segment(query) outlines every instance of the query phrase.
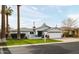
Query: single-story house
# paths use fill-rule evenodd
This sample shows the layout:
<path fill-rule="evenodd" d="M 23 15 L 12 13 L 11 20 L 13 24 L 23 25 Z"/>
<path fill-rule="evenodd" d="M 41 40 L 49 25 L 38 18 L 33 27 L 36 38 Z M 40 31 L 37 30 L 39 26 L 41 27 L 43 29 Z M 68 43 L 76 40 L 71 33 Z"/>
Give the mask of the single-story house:
<path fill-rule="evenodd" d="M 20 28 L 20 33 L 23 34 L 21 33 L 25 34 L 25 37 L 30 38 L 40 38 L 44 35 L 49 35 L 49 38 L 61 38 L 63 33 L 62 34 L 62 30 L 60 28 L 56 27 L 51 27 L 47 25 L 45 23 L 41 26 L 34 29 L 36 30 L 34 32 L 33 28 Z M 14 30 L 10 30 L 10 34 L 16 33 L 17 35 L 17 30 L 15 28 Z"/>
<path fill-rule="evenodd" d="M 69 37 L 79 37 L 79 28 L 73 28 L 61 27 L 62 28 L 56 27 L 51 27 L 45 24 L 46 23 L 43 24 L 39 27 L 36 28 L 34 25 L 34 28 L 20 28 L 21 39 L 22 38 L 41 38 L 45 36 L 43 35 L 48 35 L 50 39 L 51 38 L 56 38 Z M 9 33 L 11 37 L 15 37 L 16 39 L 17 35 L 17 29 L 12 29 L 14 28 L 11 29 L 10 27 L 9 32 Z"/>

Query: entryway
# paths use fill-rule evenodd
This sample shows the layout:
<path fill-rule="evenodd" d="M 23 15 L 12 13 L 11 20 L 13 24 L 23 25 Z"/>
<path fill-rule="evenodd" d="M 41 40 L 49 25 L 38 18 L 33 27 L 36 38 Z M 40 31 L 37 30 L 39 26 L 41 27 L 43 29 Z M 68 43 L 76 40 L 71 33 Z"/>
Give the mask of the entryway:
<path fill-rule="evenodd" d="M 38 31 L 38 37 L 41 37 L 42 35 L 42 31 Z"/>

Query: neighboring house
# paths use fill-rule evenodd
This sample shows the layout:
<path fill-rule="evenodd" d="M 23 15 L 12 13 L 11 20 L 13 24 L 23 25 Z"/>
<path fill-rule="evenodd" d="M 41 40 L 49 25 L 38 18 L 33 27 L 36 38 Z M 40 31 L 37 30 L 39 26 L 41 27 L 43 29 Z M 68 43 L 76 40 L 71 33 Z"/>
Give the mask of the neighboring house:
<path fill-rule="evenodd" d="M 63 33 L 63 37 L 79 37 L 79 28 L 71 28 L 63 27 L 61 28 Z"/>
<path fill-rule="evenodd" d="M 55 27 L 51 27 L 45 24 L 45 23 L 41 26 L 36 28 L 35 29 L 34 31 L 33 28 L 21 28 L 20 30 L 21 34 L 24 33 L 26 37 L 31 38 L 40 38 L 44 35 L 49 35 L 49 38 L 61 38 L 63 33 L 62 34 L 62 30 L 59 28 Z M 11 34 L 16 33 L 17 33 L 17 30 L 15 28 L 14 30 L 10 30 Z M 35 33 L 33 32 L 35 31 Z"/>

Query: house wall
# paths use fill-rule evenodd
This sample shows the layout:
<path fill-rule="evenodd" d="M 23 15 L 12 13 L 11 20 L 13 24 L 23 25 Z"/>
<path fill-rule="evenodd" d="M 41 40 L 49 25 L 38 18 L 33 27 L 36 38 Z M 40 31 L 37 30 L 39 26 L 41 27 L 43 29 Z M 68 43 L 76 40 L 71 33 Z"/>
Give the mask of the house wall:
<path fill-rule="evenodd" d="M 77 36 L 79 37 L 79 29 L 77 32 Z"/>
<path fill-rule="evenodd" d="M 27 32 L 23 31 L 25 32 L 21 32 L 19 33 L 24 33 L 25 35 L 25 37 L 29 38 L 30 36 L 30 32 Z M 10 34 L 14 34 L 18 32 L 15 32 L 11 31 Z"/>
<path fill-rule="evenodd" d="M 72 32 L 72 36 L 71 37 L 75 37 L 79 37 L 79 29 L 74 29 L 72 30 L 63 30 L 64 37 L 66 37 L 68 36 L 68 38 L 69 36 L 70 38 L 69 34 L 64 34 L 65 32 L 68 33 L 71 31 Z M 66 36 L 66 35 L 67 35 L 67 36 Z"/>
<path fill-rule="evenodd" d="M 79 37 L 79 29 L 75 30 L 75 33 L 76 37 Z"/>
<path fill-rule="evenodd" d="M 64 31 L 60 30 L 61 33 L 55 33 L 57 31 L 60 29 L 55 30 L 57 29 L 53 30 L 52 29 L 50 30 L 55 32 L 54 33 L 53 32 L 42 31 L 44 35 L 45 34 L 46 35 L 47 34 L 52 37 L 49 38 L 58 37 L 56 36 L 60 37 L 58 36 L 63 37 L 61 36 L 65 33 L 63 32 L 68 32 L 68 30 L 62 30 Z M 36 29 L 36 34 L 30 34 L 30 32 L 27 32 L 23 31 L 25 32 L 22 31 L 21 33 L 25 33 L 25 36 L 29 37 L 27 38 L 32 38 L 36 36 L 34 35 L 38 35 L 38 31 Z M 79 29 L 74 29 L 74 30 L 70 30 L 72 33 L 74 31 L 73 36 L 75 37 L 79 37 Z M 16 32 L 9 32 L 12 33 L 18 33 Z M 65 35 L 64 37 L 66 37 Z M 68 34 L 67 33 L 67 35 L 68 35 Z"/>

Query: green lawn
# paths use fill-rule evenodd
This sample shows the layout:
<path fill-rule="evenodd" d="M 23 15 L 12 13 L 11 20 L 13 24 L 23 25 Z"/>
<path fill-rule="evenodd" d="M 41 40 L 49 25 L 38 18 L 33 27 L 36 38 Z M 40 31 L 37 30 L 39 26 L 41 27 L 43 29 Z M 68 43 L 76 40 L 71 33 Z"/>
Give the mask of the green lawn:
<path fill-rule="evenodd" d="M 7 41 L 7 45 L 19 45 L 26 44 L 30 44 L 43 43 L 54 42 L 63 42 L 60 40 L 55 40 L 47 39 L 46 42 L 44 42 L 44 39 L 19 39 L 21 40 L 13 39 L 8 39 Z"/>

